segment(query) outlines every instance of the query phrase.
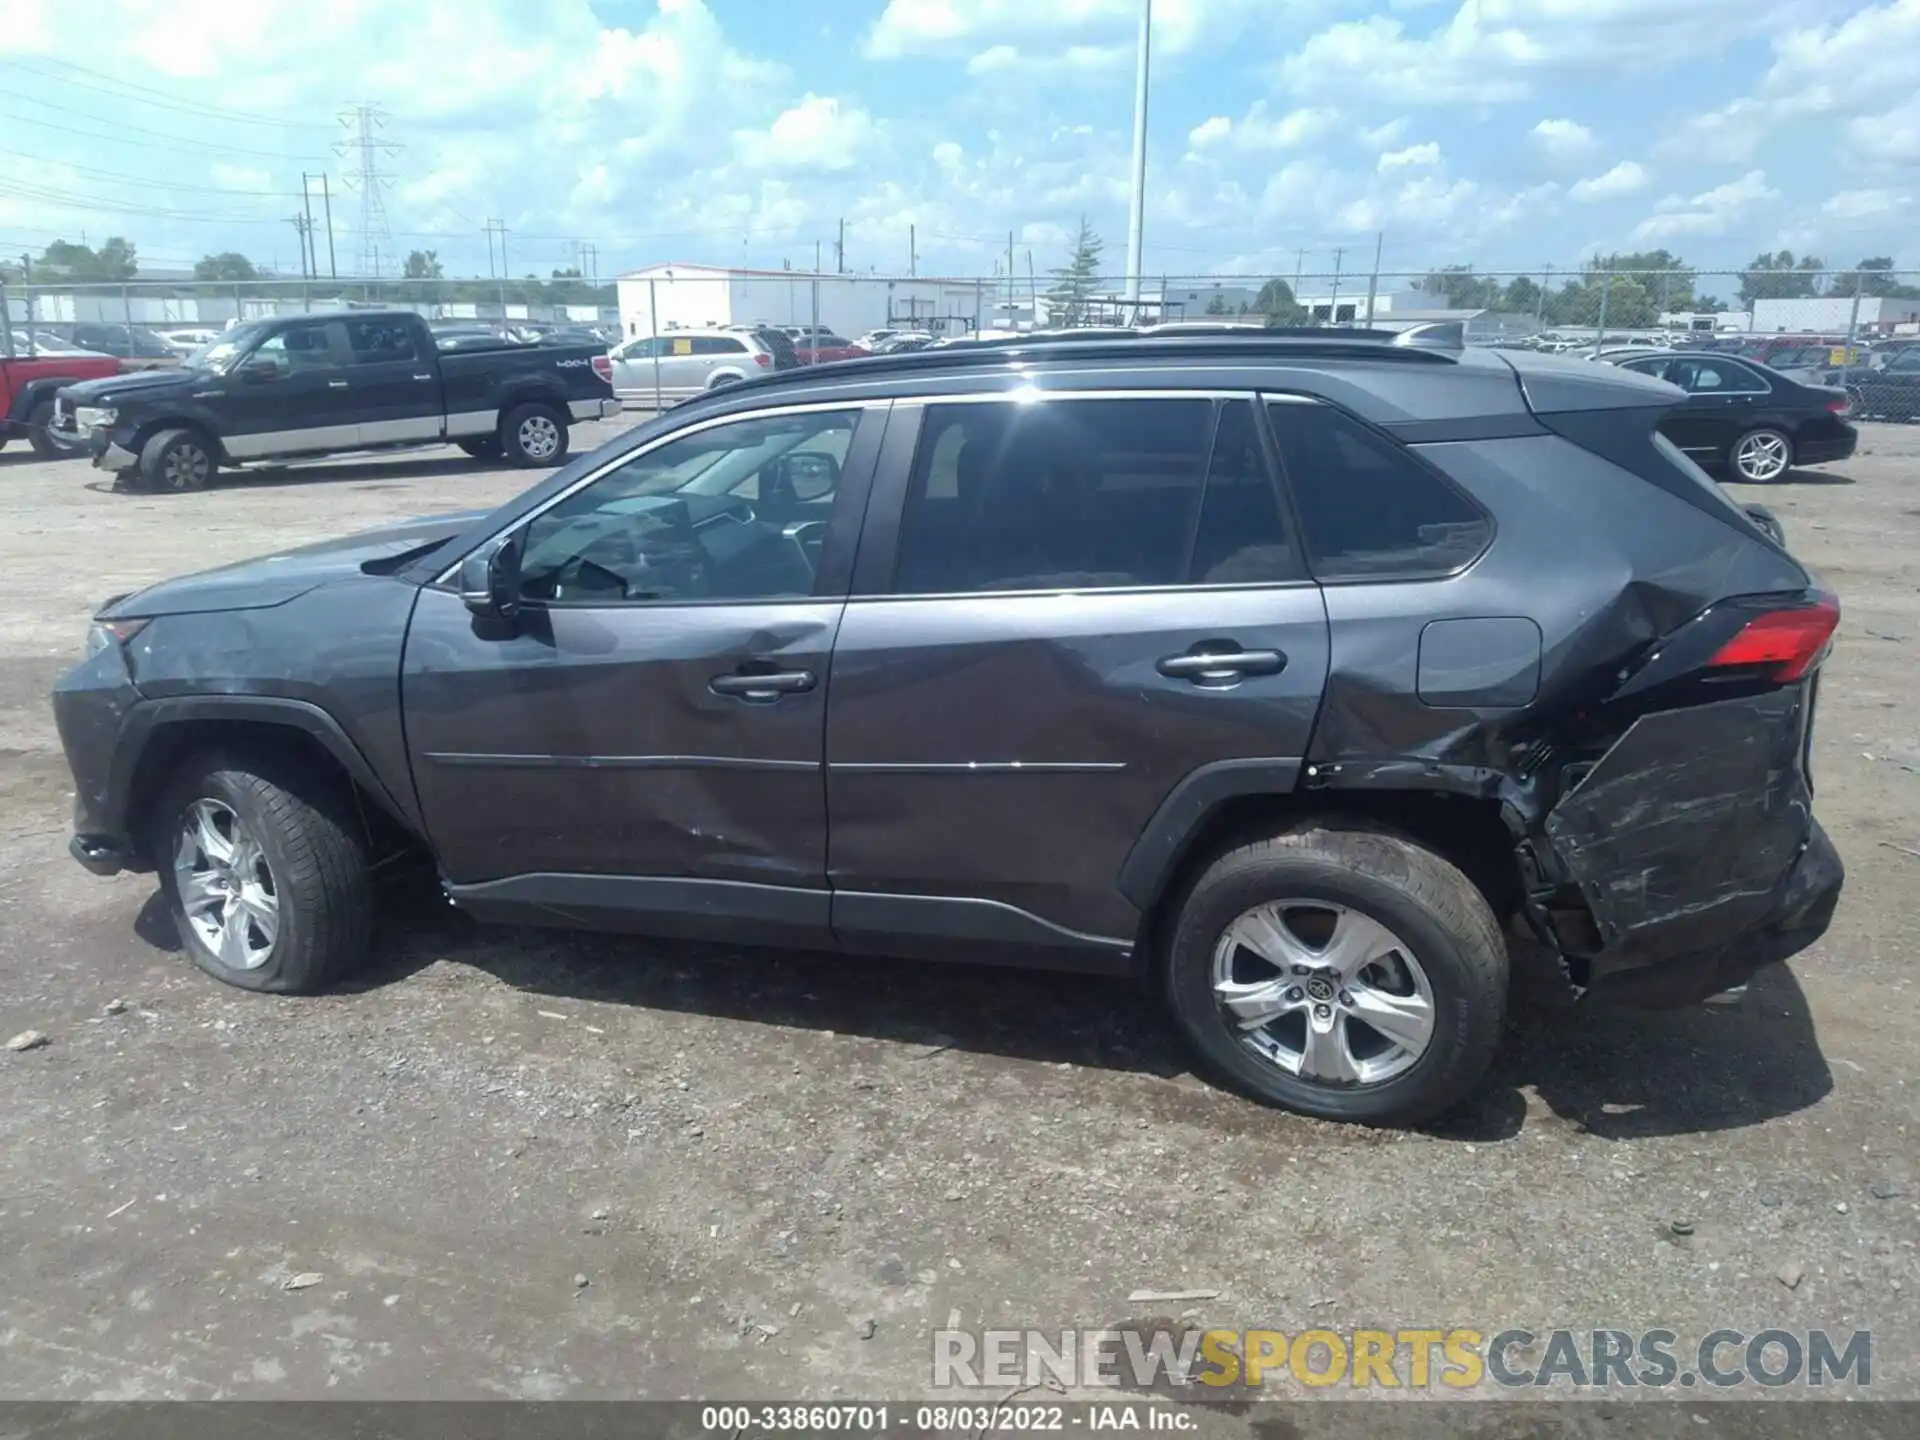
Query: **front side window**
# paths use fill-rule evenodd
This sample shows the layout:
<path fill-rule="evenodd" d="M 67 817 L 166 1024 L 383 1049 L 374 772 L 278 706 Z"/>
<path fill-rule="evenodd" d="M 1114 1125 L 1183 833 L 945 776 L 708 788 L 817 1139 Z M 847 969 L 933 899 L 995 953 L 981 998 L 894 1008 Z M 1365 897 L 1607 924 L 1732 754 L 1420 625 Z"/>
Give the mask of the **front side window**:
<path fill-rule="evenodd" d="M 529 601 L 562 605 L 800 598 L 812 593 L 826 526 L 838 496 L 841 471 L 860 412 L 851 410 L 747 419 L 696 432 L 654 448 L 600 477 L 535 518 L 525 533 L 521 565 L 522 595 Z"/>
<path fill-rule="evenodd" d="M 1276 582 L 1299 577 L 1247 401 L 1217 407 L 1210 399 L 1055 399 L 1044 401 L 933 405 L 926 410 L 904 512 L 894 590 L 905 595 Z"/>
<path fill-rule="evenodd" d="M 333 362 L 324 327 L 319 325 L 305 325 L 286 329 L 263 340 L 247 358 L 247 365 L 270 365 L 282 375 L 331 367 Z"/>
<path fill-rule="evenodd" d="M 1392 440 L 1330 406 L 1318 404 L 1274 404 L 1270 414 L 1316 578 L 1324 581 L 1431 578 L 1454 573 L 1478 557 L 1492 538 L 1491 521 L 1458 490 Z"/>

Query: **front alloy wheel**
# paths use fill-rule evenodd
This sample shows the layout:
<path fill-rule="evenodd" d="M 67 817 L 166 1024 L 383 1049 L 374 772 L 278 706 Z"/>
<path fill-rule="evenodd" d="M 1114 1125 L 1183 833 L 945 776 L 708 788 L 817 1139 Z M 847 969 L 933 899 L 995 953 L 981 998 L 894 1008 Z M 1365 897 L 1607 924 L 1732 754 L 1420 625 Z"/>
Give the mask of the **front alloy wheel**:
<path fill-rule="evenodd" d="M 279 903 L 275 879 L 264 850 L 232 808 L 217 799 L 201 798 L 189 805 L 182 816 L 173 863 L 175 884 L 183 917 L 197 939 L 228 968 L 238 971 L 256 971 L 271 961 L 279 927 Z"/>
<path fill-rule="evenodd" d="M 1737 441 L 1733 455 L 1734 469 L 1741 479 L 1754 483 L 1768 483 L 1785 474 L 1792 464 L 1792 447 L 1789 438 L 1777 431 L 1764 429 L 1751 432 Z"/>
<path fill-rule="evenodd" d="M 1224 1022 L 1237 1032 L 1240 1044 L 1258 1058 L 1304 1080 L 1328 1086 L 1368 1085 L 1391 1080 L 1415 1065 L 1431 1043 L 1435 1020 L 1433 991 L 1426 974 L 1406 942 L 1380 922 L 1345 906 L 1318 901 L 1280 900 L 1250 908 L 1226 928 L 1214 951 L 1214 993 Z"/>

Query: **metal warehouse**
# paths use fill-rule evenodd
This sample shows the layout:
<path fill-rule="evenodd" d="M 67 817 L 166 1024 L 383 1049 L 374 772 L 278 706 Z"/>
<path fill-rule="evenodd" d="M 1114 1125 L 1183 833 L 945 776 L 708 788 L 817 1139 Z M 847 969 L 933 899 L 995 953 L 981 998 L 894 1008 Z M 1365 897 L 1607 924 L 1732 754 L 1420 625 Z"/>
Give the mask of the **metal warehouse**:
<path fill-rule="evenodd" d="M 621 329 L 628 337 L 678 329 L 754 324 L 822 326 L 851 338 L 876 328 L 919 329 L 953 335 L 992 325 L 1007 313 L 1009 302 L 1006 286 L 975 280 L 751 269 L 665 262 L 627 272 L 616 278 Z M 1028 287 L 1022 283 L 1016 302 L 1025 308 Z"/>

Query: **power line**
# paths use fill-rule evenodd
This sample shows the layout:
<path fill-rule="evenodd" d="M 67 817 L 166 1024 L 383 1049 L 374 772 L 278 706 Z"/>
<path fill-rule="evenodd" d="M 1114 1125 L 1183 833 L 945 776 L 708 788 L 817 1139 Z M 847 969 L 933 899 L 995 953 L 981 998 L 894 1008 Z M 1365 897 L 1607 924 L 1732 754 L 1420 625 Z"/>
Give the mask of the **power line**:
<path fill-rule="evenodd" d="M 323 157 L 257 150 L 249 148 L 194 141 L 180 136 L 145 130 L 131 125 L 119 127 L 120 133 L 87 130 L 40 119 L 36 116 L 1 110 L 0 114 L 19 123 L 41 129 L 71 134 L 99 142 L 132 144 L 141 148 L 151 148 L 156 141 L 180 148 L 216 154 L 235 155 L 284 161 L 315 160 Z M 85 116 L 87 112 L 35 102 L 39 107 Z M 135 134 L 150 136 L 151 140 L 133 140 L 128 137 Z"/>
<path fill-rule="evenodd" d="M 55 68 L 95 77 L 108 83 L 98 84 L 57 73 L 44 66 L 16 58 L 7 67 L 60 83 L 163 109 L 189 114 L 203 120 L 210 119 L 297 129 L 320 130 L 329 128 L 322 122 L 280 119 L 260 114 L 181 100 L 153 87 L 145 86 L 68 61 L 53 62 Z"/>
<path fill-rule="evenodd" d="M 162 189 L 175 192 L 195 191 L 222 195 L 285 199 L 296 192 L 273 190 L 253 190 L 169 180 L 146 178 L 70 162 L 57 157 L 50 157 L 44 152 L 26 152 L 0 146 L 0 153 L 37 162 L 44 167 L 57 166 L 86 176 L 137 187 Z"/>

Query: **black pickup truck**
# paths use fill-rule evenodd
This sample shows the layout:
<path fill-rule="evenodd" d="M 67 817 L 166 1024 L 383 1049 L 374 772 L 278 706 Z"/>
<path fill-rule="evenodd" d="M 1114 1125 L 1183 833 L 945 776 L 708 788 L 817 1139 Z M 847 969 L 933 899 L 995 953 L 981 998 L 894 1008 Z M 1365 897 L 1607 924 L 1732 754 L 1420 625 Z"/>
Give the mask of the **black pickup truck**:
<path fill-rule="evenodd" d="M 590 345 L 523 345 L 502 339 L 498 345 L 442 354 L 422 318 L 406 311 L 352 311 L 271 318 L 237 325 L 175 369 L 125 375 L 67 386 L 58 395 L 52 428 L 88 447 L 98 468 L 125 473 L 142 488 L 164 492 L 204 488 L 220 466 L 452 442 L 476 457 L 502 457 L 521 466 L 557 465 L 567 454 L 570 424 L 618 414 L 607 356 Z"/>

